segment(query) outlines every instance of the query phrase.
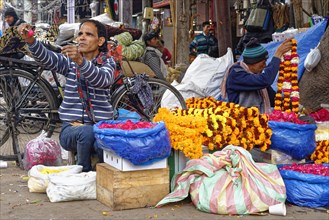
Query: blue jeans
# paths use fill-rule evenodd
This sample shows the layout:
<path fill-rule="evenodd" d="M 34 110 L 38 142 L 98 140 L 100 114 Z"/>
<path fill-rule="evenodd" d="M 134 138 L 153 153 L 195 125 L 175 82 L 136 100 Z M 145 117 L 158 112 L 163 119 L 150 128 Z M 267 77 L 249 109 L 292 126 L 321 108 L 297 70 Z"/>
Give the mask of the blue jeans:
<path fill-rule="evenodd" d="M 72 151 L 77 153 L 77 164 L 83 166 L 83 172 L 87 172 L 92 170 L 91 161 L 91 157 L 93 154 L 97 154 L 99 162 L 103 162 L 103 153 L 102 149 L 97 147 L 97 143 L 95 139 L 93 129 L 93 125 L 87 125 L 73 126 L 69 123 L 63 122 L 61 131 L 59 136 L 59 140 L 61 145 L 64 149 L 68 151 Z"/>

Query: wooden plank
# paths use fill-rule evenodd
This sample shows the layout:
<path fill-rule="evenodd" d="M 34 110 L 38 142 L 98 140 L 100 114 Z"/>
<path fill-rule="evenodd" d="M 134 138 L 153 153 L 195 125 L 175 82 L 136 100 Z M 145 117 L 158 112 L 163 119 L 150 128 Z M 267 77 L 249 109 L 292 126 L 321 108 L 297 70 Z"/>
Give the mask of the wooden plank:
<path fill-rule="evenodd" d="M 96 186 L 97 200 L 108 206 L 114 210 L 121 210 L 145 207 L 156 205 L 159 201 L 169 193 L 169 168 L 151 170 L 129 171 L 127 172 L 121 171 L 104 163 L 97 165 L 96 169 L 97 173 L 96 182 Z"/>

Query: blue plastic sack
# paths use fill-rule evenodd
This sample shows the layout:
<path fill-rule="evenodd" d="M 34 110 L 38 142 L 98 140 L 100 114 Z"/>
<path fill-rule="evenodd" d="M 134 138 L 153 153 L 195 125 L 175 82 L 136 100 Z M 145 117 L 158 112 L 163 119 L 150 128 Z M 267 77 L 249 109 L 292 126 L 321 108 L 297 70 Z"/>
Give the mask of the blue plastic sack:
<path fill-rule="evenodd" d="M 101 121 L 94 125 L 94 130 L 95 136 L 98 146 L 105 150 L 111 150 L 121 157 L 128 160 L 135 165 L 147 165 L 166 158 L 170 155 L 171 151 L 171 146 L 170 142 L 169 133 L 166 127 L 164 122 L 152 123 L 152 124 L 156 125 L 152 128 L 146 128 L 131 130 L 124 130 L 120 129 L 106 128 L 101 129 L 98 127 L 102 124 L 112 124 L 123 123 L 126 121 L 109 120 L 105 121 Z M 135 123 L 139 121 L 136 120 L 130 120 Z"/>
<path fill-rule="evenodd" d="M 288 202 L 295 204 L 299 206 L 312 207 L 310 208 L 324 207 L 329 206 L 329 176 L 322 176 L 310 174 L 306 174 L 290 170 L 279 170 L 281 175 L 284 181 L 286 187 L 287 199 Z M 283 164 L 278 166 L 278 168 L 284 166 Z M 329 167 L 329 164 L 322 164 L 328 167 Z"/>
<path fill-rule="evenodd" d="M 270 149 L 277 150 L 289 155 L 296 160 L 301 160 L 309 156 L 313 153 L 316 148 L 315 133 L 317 126 L 314 124 L 297 124 L 289 122 L 285 122 L 269 121 L 268 125 L 272 130 L 271 142 Z"/>

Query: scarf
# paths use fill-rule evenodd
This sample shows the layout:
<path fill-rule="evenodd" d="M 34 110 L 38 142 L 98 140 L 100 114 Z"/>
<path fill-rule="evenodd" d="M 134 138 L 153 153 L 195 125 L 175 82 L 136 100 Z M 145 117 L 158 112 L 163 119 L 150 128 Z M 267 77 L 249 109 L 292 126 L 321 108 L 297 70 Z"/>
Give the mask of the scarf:
<path fill-rule="evenodd" d="M 226 88 L 227 79 L 231 71 L 232 66 L 236 64 L 238 64 L 247 72 L 251 74 L 256 74 L 252 72 L 251 72 L 248 66 L 242 61 L 240 62 L 236 62 L 231 65 L 227 70 L 224 75 L 222 83 L 220 87 L 221 89 L 222 98 L 225 100 L 227 95 Z M 265 113 L 269 113 L 271 112 L 270 101 L 268 93 L 266 88 L 260 90 L 260 93 L 263 100 L 264 106 L 264 111 Z"/>

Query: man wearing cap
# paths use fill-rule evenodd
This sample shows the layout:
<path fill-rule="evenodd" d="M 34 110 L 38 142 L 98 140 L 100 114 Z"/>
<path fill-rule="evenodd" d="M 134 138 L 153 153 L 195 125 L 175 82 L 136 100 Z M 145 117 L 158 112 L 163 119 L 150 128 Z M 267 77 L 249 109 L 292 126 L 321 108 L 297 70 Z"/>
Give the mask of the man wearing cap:
<path fill-rule="evenodd" d="M 197 52 L 197 55 L 202 54 L 208 54 L 209 56 L 209 51 L 210 47 L 214 47 L 217 46 L 218 43 L 216 42 L 214 37 L 210 36 L 210 33 L 211 25 L 209 21 L 206 21 L 202 23 L 203 31 L 202 33 L 194 37 L 193 41 L 191 42 L 189 48 L 191 53 L 192 51 Z"/>
<path fill-rule="evenodd" d="M 15 26 L 17 26 L 23 23 L 27 23 L 25 21 L 19 18 L 16 12 L 13 8 L 8 8 L 5 12 L 4 14 L 5 18 L 5 20 L 10 27 Z"/>
<path fill-rule="evenodd" d="M 246 45 L 246 47 L 242 53 L 243 61 L 235 63 L 231 66 L 225 75 L 221 87 L 222 96 L 225 100 L 227 94 L 228 102 L 232 102 L 245 107 L 251 107 L 253 106 L 258 107 L 261 113 L 269 113 L 271 110 L 270 99 L 268 90 L 272 90 L 271 85 L 275 79 L 280 67 L 281 56 L 290 50 L 292 46 L 291 39 L 285 40 L 277 49 L 272 59 L 268 65 L 265 64 L 268 57 L 268 53 L 264 47 L 259 42 L 256 38 L 252 38 Z"/>
<path fill-rule="evenodd" d="M 164 62 L 162 58 L 162 54 L 158 49 L 160 44 L 158 32 L 157 32 L 151 31 L 153 32 L 146 33 L 143 37 L 144 43 L 145 41 L 146 47 L 143 55 L 141 58 L 141 62 L 142 62 L 149 66 L 155 74 L 157 78 L 165 80 L 165 79 L 167 75 L 167 70 Z"/>

